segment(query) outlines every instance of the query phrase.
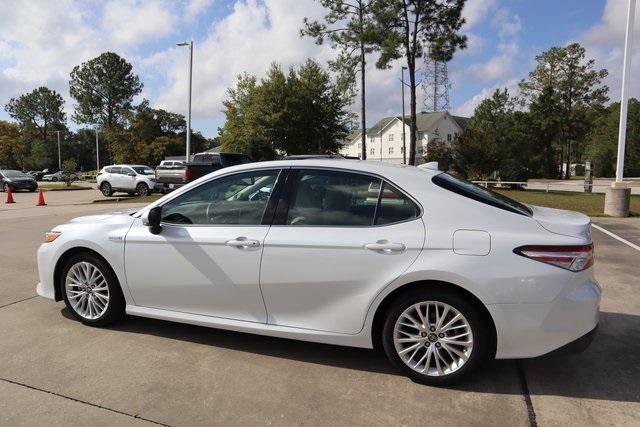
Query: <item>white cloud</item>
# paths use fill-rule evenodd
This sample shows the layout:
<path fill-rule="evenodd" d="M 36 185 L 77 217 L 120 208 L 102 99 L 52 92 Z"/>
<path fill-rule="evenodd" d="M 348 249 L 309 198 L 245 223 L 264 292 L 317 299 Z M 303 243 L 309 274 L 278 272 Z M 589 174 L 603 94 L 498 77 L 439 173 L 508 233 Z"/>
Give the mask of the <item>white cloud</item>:
<path fill-rule="evenodd" d="M 234 82 L 237 75 L 246 72 L 262 77 L 271 62 L 276 61 L 286 68 L 300 64 L 307 58 L 313 58 L 323 63 L 335 54 L 329 46 L 317 46 L 310 38 L 300 38 L 299 32 L 304 16 L 320 18 L 324 12 L 315 2 L 294 0 L 268 0 L 261 2 L 252 0 L 245 2 L 236 2 L 232 12 L 213 26 L 208 35 L 194 44 L 193 109 L 194 116 L 202 116 L 221 120 L 222 101 L 226 98 L 227 90 Z M 155 68 L 158 63 L 164 64 L 164 77 L 167 82 L 160 91 L 160 95 L 156 102 L 157 106 L 184 113 L 188 79 L 187 50 L 173 48 L 157 54 L 145 61 L 144 67 Z"/>
<path fill-rule="evenodd" d="M 197 15 L 201 13 L 213 4 L 214 0 L 189 0 L 185 8 L 185 20 L 189 21 L 193 20 Z"/>
<path fill-rule="evenodd" d="M 484 82 L 490 82 L 511 77 L 514 72 L 514 62 L 517 58 L 519 49 L 517 36 L 522 29 L 521 21 L 518 15 L 509 13 L 507 9 L 502 8 L 497 10 L 492 23 L 498 30 L 498 36 L 497 53 L 484 62 L 477 62 L 471 65 L 468 70 L 470 75 Z"/>
<path fill-rule="evenodd" d="M 607 0 L 601 21 L 575 39 L 587 49 L 587 57 L 595 59 L 597 68 L 605 68 L 609 71 L 609 75 L 604 82 L 610 87 L 610 97 L 612 101 L 619 101 L 621 85 L 624 41 L 627 16 L 627 2 L 623 0 Z M 631 76 L 640 75 L 640 7 L 636 7 L 633 52 L 633 58 Z M 632 96 L 640 97 L 640 83 L 638 79 L 630 78 L 630 92 Z"/>
<path fill-rule="evenodd" d="M 497 0 L 468 0 L 464 7 L 463 11 L 463 15 L 466 20 L 465 30 L 469 30 L 481 23 L 485 19 L 488 14 L 490 10 L 497 2 Z"/>
<path fill-rule="evenodd" d="M 100 26 L 105 34 L 115 42 L 123 46 L 129 46 L 139 44 L 168 35 L 173 31 L 176 18 L 172 13 L 168 4 L 157 0 L 116 0 L 105 4 Z"/>
<path fill-rule="evenodd" d="M 507 88 L 511 96 L 517 96 L 519 92 L 518 84 L 520 79 L 511 79 L 503 83 L 484 88 L 478 93 L 470 98 L 464 103 L 453 110 L 454 114 L 468 117 L 472 116 L 475 109 L 484 99 L 491 97 L 495 90 L 500 89 Z"/>

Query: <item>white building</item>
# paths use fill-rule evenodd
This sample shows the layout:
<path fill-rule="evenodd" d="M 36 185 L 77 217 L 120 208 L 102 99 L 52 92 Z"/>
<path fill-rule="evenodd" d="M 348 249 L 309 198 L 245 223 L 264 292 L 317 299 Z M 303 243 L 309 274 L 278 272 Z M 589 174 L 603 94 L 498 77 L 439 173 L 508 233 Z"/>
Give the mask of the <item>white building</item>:
<path fill-rule="evenodd" d="M 377 160 L 395 163 L 403 163 L 403 142 L 402 134 L 403 123 L 400 116 L 384 117 L 366 132 L 367 160 Z M 440 112 L 430 113 L 424 112 L 417 115 L 417 137 L 416 158 L 418 163 L 422 162 L 423 157 L 427 152 L 429 142 L 438 139 L 449 142 L 461 134 L 467 125 L 468 118 L 451 115 L 447 112 Z M 351 157 L 361 157 L 361 132 L 358 130 L 349 135 L 346 143 L 341 150 L 340 154 Z M 404 125 L 407 151 L 409 149 L 410 139 L 410 116 L 405 116 Z"/>

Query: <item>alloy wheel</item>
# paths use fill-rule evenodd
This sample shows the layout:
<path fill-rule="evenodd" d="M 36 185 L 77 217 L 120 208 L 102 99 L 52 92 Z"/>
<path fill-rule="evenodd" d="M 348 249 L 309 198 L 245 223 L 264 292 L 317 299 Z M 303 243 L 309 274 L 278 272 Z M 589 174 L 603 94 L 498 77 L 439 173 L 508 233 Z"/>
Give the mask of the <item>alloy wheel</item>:
<path fill-rule="evenodd" d="M 393 341 L 396 352 L 405 365 L 411 369 L 421 374 L 434 377 L 440 377 L 448 375 L 460 369 L 470 358 L 474 345 L 472 329 L 468 321 L 463 314 L 451 305 L 437 301 L 423 301 L 410 306 L 401 313 L 395 323 L 393 331 Z"/>
<path fill-rule="evenodd" d="M 82 261 L 73 265 L 68 271 L 65 280 L 65 290 L 68 301 L 75 312 L 84 319 L 91 320 L 99 319 L 107 310 L 109 303 L 109 290 L 106 279 L 100 270 L 92 263 L 86 261 Z"/>

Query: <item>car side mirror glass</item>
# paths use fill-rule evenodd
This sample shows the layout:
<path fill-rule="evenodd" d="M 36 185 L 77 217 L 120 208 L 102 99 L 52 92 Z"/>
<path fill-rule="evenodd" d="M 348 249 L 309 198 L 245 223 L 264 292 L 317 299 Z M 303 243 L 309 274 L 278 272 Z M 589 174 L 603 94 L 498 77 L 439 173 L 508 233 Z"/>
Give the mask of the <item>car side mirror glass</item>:
<path fill-rule="evenodd" d="M 136 175 L 134 172 L 130 172 L 126 175 L 133 177 L 137 176 Z"/>
<path fill-rule="evenodd" d="M 153 234 L 158 234 L 161 232 L 162 226 L 161 228 L 162 209 L 160 206 L 156 206 L 143 214 L 142 219 L 143 224 L 149 227 L 149 231 Z"/>

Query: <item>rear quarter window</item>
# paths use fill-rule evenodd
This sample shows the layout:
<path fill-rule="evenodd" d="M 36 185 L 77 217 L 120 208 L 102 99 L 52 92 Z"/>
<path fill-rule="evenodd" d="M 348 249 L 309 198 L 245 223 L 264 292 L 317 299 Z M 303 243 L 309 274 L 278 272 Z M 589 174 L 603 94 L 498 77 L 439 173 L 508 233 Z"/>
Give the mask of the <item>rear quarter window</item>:
<path fill-rule="evenodd" d="M 528 216 L 532 216 L 532 211 L 525 205 L 510 198 L 486 188 L 481 187 L 465 180 L 445 173 L 441 173 L 432 178 L 432 182 L 438 186 L 460 195 L 485 204 L 501 209 L 522 215 Z"/>

